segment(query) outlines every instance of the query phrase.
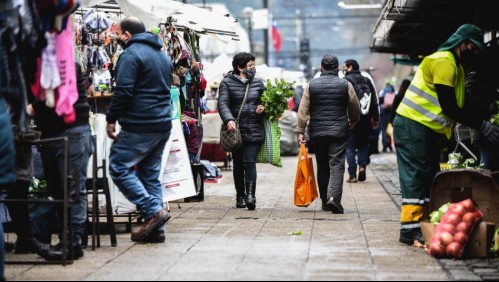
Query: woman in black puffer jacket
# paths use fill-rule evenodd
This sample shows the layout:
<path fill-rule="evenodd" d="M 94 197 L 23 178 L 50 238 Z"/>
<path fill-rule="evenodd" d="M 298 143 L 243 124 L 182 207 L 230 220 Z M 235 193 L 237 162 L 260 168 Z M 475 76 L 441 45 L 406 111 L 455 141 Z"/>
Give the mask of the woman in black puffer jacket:
<path fill-rule="evenodd" d="M 242 208 L 246 207 L 250 210 L 254 210 L 256 206 L 256 200 L 255 196 L 257 175 L 256 168 L 256 157 L 264 138 L 263 116 L 264 108 L 261 104 L 261 95 L 266 89 L 261 79 L 254 77 L 256 72 L 254 63 L 255 57 L 248 53 L 243 52 L 234 56 L 232 64 L 233 70 L 226 75 L 222 81 L 219 87 L 218 110 L 224 124 L 230 129 L 235 130 L 235 121 L 241 108 L 247 86 L 249 87 L 246 101 L 243 105 L 239 120 L 239 127 L 243 142 L 243 147 L 232 152 L 234 165 L 233 172 L 234 180 L 237 196 L 236 208 Z"/>

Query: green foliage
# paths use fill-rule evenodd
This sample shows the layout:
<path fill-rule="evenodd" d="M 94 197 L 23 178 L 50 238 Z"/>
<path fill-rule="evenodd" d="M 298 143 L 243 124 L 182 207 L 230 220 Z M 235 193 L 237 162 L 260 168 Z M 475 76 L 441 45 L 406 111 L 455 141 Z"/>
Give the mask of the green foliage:
<path fill-rule="evenodd" d="M 295 235 L 299 236 L 304 234 L 303 233 L 300 229 L 296 229 L 298 230 L 288 232 L 287 235 L 290 236 L 297 236 Z"/>
<path fill-rule="evenodd" d="M 494 115 L 490 118 L 490 122 L 495 125 L 499 126 L 499 113 L 498 113 Z M 497 106 L 499 107 L 499 101 L 496 101 Z"/>
<path fill-rule="evenodd" d="M 30 195 L 30 199 L 41 199 L 46 198 L 44 194 L 44 196 L 37 195 L 36 193 L 43 193 L 48 191 L 47 183 L 46 180 L 39 180 L 35 178 L 34 177 L 29 188 Z"/>
<path fill-rule="evenodd" d="M 499 253 L 499 229 L 498 227 L 495 231 L 495 232 L 492 244 L 491 251 L 495 254 Z"/>
<path fill-rule="evenodd" d="M 453 168 L 458 169 L 483 169 L 483 164 L 478 165 L 476 164 L 476 160 L 472 158 L 468 158 L 461 164 L 459 164 L 453 167 Z"/>
<path fill-rule="evenodd" d="M 296 82 L 289 83 L 282 79 L 278 79 L 276 78 L 273 85 L 269 79 L 267 82 L 267 90 L 263 94 L 261 100 L 263 105 L 265 109 L 266 117 L 271 121 L 278 121 L 286 109 L 288 109 L 288 98 L 294 97 L 295 93 L 292 85 Z"/>

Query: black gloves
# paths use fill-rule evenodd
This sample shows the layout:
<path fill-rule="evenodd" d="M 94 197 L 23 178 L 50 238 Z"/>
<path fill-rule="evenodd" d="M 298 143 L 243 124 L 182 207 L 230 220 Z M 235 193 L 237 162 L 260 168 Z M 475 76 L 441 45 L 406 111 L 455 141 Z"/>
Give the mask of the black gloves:
<path fill-rule="evenodd" d="M 483 121 L 481 128 L 480 126 L 480 131 L 483 136 L 489 141 L 494 144 L 499 144 L 499 127 L 494 125 L 488 121 Z"/>

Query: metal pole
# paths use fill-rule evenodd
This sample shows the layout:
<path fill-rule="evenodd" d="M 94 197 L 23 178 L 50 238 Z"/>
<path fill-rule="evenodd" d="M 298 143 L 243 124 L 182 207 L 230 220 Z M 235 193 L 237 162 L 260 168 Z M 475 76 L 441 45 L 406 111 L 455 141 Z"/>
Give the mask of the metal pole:
<path fill-rule="evenodd" d="M 250 53 L 254 55 L 253 52 L 253 48 L 252 31 L 252 21 L 251 17 L 248 17 L 248 34 L 250 45 Z"/>
<path fill-rule="evenodd" d="M 269 62 L 268 63 L 269 55 L 269 29 L 267 28 L 265 29 L 263 30 L 264 46 L 264 61 L 267 66 L 268 66 Z M 263 0 L 263 8 L 268 10 L 268 0 Z M 268 28 L 268 19 L 267 21 L 267 26 Z"/>

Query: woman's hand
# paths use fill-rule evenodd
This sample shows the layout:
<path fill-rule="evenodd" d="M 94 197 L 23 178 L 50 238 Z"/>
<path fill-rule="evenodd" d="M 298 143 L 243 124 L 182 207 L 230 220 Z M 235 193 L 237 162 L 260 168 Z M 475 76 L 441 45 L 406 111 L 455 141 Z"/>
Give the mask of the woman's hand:
<path fill-rule="evenodd" d="M 227 127 L 229 131 L 236 131 L 237 129 L 235 121 L 230 121 L 227 123 Z"/>
<path fill-rule="evenodd" d="M 259 115 L 265 111 L 264 106 L 262 105 L 258 105 L 256 111 L 257 114 Z"/>

